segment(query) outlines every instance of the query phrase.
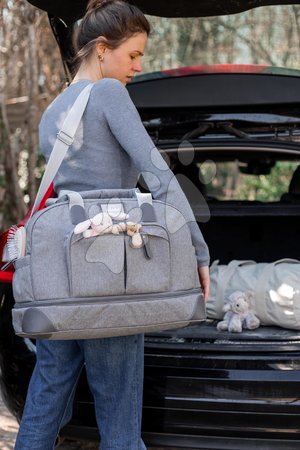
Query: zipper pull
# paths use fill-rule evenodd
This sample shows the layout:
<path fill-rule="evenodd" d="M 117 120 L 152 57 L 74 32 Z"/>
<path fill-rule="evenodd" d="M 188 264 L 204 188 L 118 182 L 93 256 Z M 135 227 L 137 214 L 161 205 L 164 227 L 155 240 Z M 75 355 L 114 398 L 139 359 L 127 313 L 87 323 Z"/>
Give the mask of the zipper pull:
<path fill-rule="evenodd" d="M 144 257 L 145 255 L 146 259 L 151 259 L 153 256 L 151 249 L 150 250 L 149 239 L 143 234 L 141 234 L 142 239 L 143 243 Z"/>

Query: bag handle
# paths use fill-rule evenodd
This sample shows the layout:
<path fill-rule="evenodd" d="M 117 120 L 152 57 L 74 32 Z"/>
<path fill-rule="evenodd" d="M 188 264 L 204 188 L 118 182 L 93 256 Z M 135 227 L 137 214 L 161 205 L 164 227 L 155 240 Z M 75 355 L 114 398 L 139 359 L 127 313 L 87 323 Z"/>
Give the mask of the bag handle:
<path fill-rule="evenodd" d="M 49 159 L 34 202 L 30 217 L 38 210 L 39 205 L 47 191 L 55 176 L 69 148 L 72 144 L 77 130 L 88 102 L 93 83 L 91 83 L 83 89 L 78 96 L 64 120 L 63 124 L 58 134 Z"/>

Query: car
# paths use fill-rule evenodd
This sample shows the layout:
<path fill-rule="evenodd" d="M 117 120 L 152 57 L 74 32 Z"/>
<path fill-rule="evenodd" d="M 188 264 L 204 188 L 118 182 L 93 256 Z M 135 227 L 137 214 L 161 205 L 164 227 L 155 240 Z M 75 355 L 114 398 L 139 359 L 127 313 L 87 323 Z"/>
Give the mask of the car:
<path fill-rule="evenodd" d="M 211 259 L 225 265 L 234 260 L 250 260 L 267 263 L 285 258 L 300 259 L 300 74 L 298 20 L 300 16 L 300 2 L 277 0 L 212 1 L 208 2 L 135 0 L 135 4 L 150 16 L 156 28 L 145 64 L 145 73 L 135 77 L 127 87 L 148 132 L 176 175 L 191 204 L 210 251 Z M 262 326 L 255 330 L 232 333 L 216 330 L 217 321 L 209 317 L 204 322 L 181 329 L 145 335 L 145 374 L 142 433 L 147 446 L 193 449 L 230 449 L 297 450 L 300 446 L 300 329 L 288 329 L 277 326 Z M 14 336 L 11 320 L 11 311 L 14 301 L 10 283 L 2 283 L 0 320 L 1 388 L 4 399 L 11 412 L 20 420 L 29 379 L 35 359 L 34 341 Z M 75 3 L 68 1 L 30 0 L 32 4 L 47 11 L 62 54 L 67 75 L 71 71 L 69 48 L 70 32 L 85 11 L 87 1 L 79 0 Z M 90 440 L 99 439 L 91 394 L 83 371 L 76 392 L 72 418 L 62 431 L 65 436 Z M 171 44 L 177 46 L 176 57 L 168 50 Z M 146 189 L 141 179 L 139 188 Z"/>

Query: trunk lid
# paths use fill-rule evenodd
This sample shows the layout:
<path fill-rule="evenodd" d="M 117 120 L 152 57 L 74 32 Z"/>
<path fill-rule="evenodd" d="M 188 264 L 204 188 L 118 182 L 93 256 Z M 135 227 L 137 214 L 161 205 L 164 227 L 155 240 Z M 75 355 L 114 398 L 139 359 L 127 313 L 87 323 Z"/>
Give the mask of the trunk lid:
<path fill-rule="evenodd" d="M 166 0 L 162 1 L 156 0 L 136 0 L 130 2 L 142 9 L 145 14 L 164 17 L 202 17 L 232 14 L 267 5 L 276 5 L 299 4 L 299 1 L 283 0 L 224 0 L 221 2 L 218 0 L 184 0 Z M 88 1 L 86 0 L 72 0 L 72 2 L 55 0 L 29 0 L 30 3 L 39 8 L 46 11 L 52 16 L 60 18 L 68 24 L 70 24 L 74 22 L 84 15 Z"/>

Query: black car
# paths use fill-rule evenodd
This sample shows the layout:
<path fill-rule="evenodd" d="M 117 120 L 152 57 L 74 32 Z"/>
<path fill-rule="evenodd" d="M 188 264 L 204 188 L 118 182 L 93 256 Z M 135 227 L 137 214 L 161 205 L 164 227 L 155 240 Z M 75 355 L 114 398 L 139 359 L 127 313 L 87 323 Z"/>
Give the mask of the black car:
<path fill-rule="evenodd" d="M 227 265 L 232 259 L 270 262 L 285 258 L 299 258 L 300 248 L 300 38 L 299 32 L 300 2 L 279 0 L 167 1 L 135 0 L 135 4 L 151 17 L 155 30 L 145 64 L 147 73 L 136 77 L 127 88 L 153 141 L 162 151 L 186 193 L 210 250 L 211 259 Z M 294 450 L 300 448 L 300 330 L 290 330 L 278 327 L 261 327 L 255 330 L 232 333 L 216 331 L 216 320 L 208 318 L 204 323 L 179 330 L 147 335 L 145 339 L 145 373 L 143 423 L 143 437 L 147 446 L 240 450 L 245 449 Z M 8 408 L 20 419 L 29 378 L 35 360 L 34 342 L 14 336 L 11 321 L 12 293 L 10 284 L 1 284 L 2 297 L 0 316 L 1 389 Z M 67 74 L 70 69 L 69 39 L 71 31 L 85 11 L 86 0 L 66 1 L 33 0 L 32 4 L 48 11 L 51 24 L 62 53 Z M 98 438 L 92 398 L 83 372 L 77 389 L 72 420 L 61 432 L 67 436 L 90 439 Z M 170 45 L 177 45 L 175 55 L 168 51 Z M 162 52 L 155 52 L 159 43 Z"/>

